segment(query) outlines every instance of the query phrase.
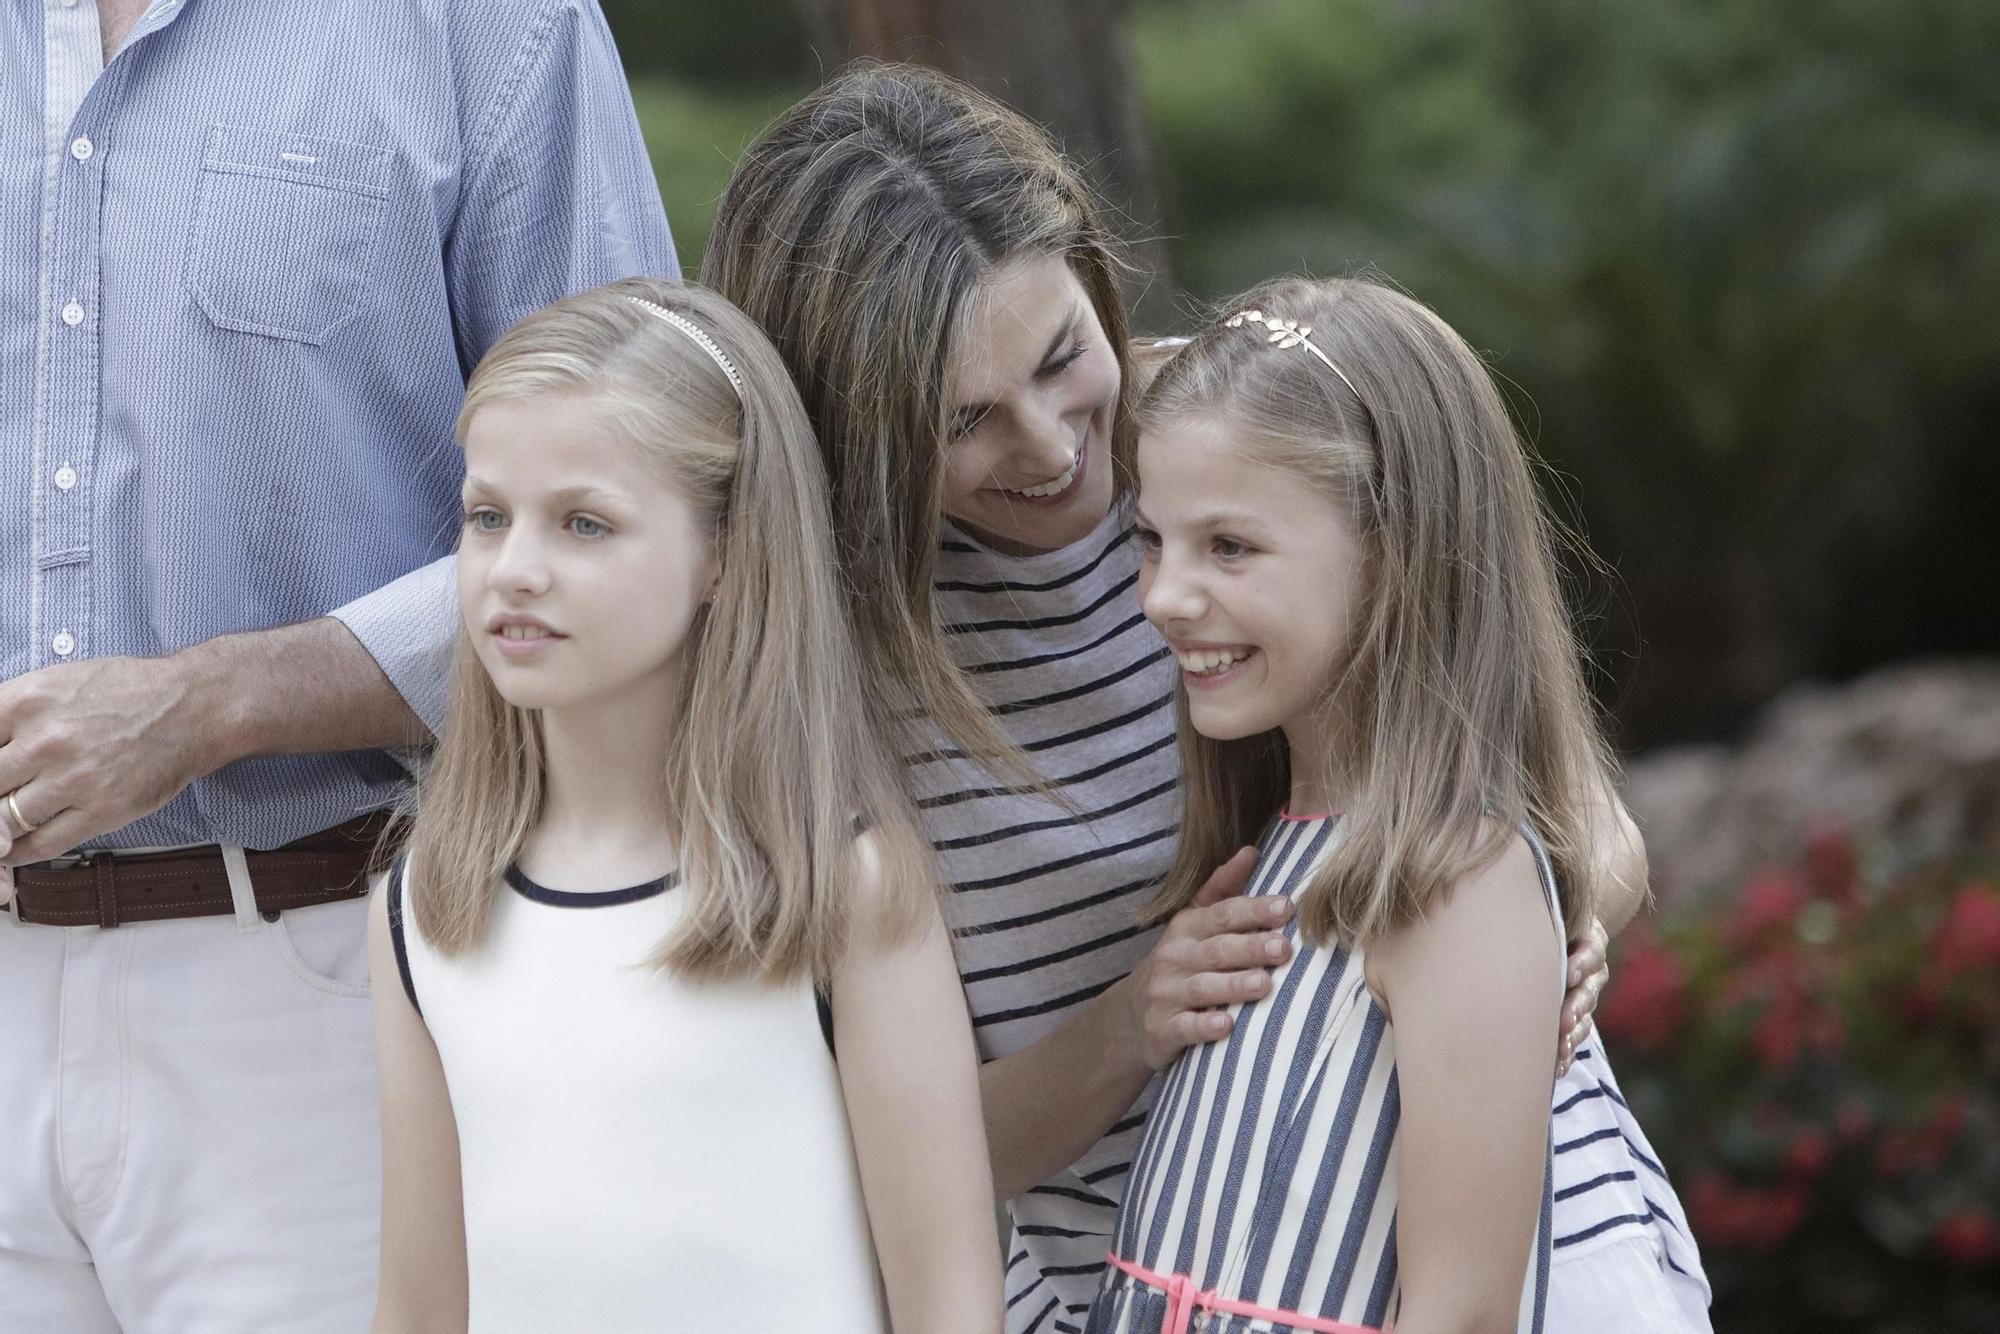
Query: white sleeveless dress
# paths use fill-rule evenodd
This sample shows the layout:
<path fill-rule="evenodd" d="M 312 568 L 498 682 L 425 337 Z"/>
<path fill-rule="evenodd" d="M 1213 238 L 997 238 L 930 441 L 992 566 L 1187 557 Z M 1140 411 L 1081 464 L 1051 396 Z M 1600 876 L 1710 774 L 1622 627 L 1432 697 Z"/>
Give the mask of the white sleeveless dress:
<path fill-rule="evenodd" d="M 601 894 L 547 890 L 513 871 L 494 899 L 487 940 L 450 959 L 430 948 L 407 909 L 407 870 L 391 873 L 389 910 L 402 978 L 442 1057 L 459 1136 L 470 1297 L 469 1334 L 725 1329 L 815 1330 L 816 1334 L 883 1334 L 889 1327 L 837 1075 L 811 984 L 692 983 L 646 963 L 682 908 L 671 880 Z"/>

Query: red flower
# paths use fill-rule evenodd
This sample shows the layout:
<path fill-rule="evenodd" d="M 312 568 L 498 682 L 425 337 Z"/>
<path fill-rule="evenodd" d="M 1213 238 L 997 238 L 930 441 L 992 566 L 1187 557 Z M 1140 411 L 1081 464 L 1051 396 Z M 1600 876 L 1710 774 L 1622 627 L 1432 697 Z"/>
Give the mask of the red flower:
<path fill-rule="evenodd" d="M 1745 887 L 1730 917 L 1727 933 L 1732 942 L 1739 946 L 1750 945 L 1791 929 L 1800 911 L 1811 901 L 1806 886 L 1797 875 L 1785 870 L 1771 869 L 1758 874 Z"/>
<path fill-rule="evenodd" d="M 1891 1131 L 1883 1136 L 1877 1147 L 1876 1172 L 1885 1179 L 1905 1176 L 1913 1165 L 1914 1147 L 1910 1137 L 1902 1131 Z"/>
<path fill-rule="evenodd" d="M 1808 1038 L 1807 1010 L 1795 996 L 1782 996 L 1766 1007 L 1751 1029 L 1750 1038 L 1752 1049 L 1763 1068 L 1774 1073 L 1786 1072 L 1796 1065 Z"/>
<path fill-rule="evenodd" d="M 1618 966 L 1595 1014 L 1596 1025 L 1612 1042 L 1641 1051 L 1662 1050 L 1680 1029 L 1686 1014 L 1689 977 L 1680 960 L 1651 934 L 1634 932 L 1621 950 Z"/>
<path fill-rule="evenodd" d="M 1852 1144 L 1864 1139 L 1872 1128 L 1873 1116 L 1866 1100 L 1858 1095 L 1845 1098 L 1836 1110 L 1834 1124 L 1837 1135 L 1843 1144 Z"/>
<path fill-rule="evenodd" d="M 1890 1006 L 1906 1027 L 1914 1030 L 1928 1027 L 1937 1017 L 1941 1002 L 1941 991 L 1938 974 L 1927 974 L 1915 980 L 1914 985 L 1890 997 Z"/>
<path fill-rule="evenodd" d="M 1968 1113 L 1968 1098 L 1964 1093 L 1955 1091 L 1940 1099 L 1930 1118 L 1919 1131 L 1915 1143 L 1916 1154 L 1920 1161 L 1930 1166 L 1941 1164 L 1964 1128 Z"/>
<path fill-rule="evenodd" d="M 1805 877 L 1817 895 L 1842 903 L 1854 901 L 1858 877 L 1858 859 L 1854 842 L 1847 829 L 1839 823 L 1829 822 L 1816 829 L 1807 839 L 1804 858 Z"/>
<path fill-rule="evenodd" d="M 1980 882 L 1965 886 L 1953 900 L 1931 943 L 1931 960 L 1944 977 L 2000 965 L 2000 894 L 1992 885 Z"/>
<path fill-rule="evenodd" d="M 2000 1224 L 1990 1212 L 1978 1207 L 1960 1208 L 1942 1220 L 1933 1233 L 1933 1242 L 1950 1262 L 1969 1268 L 1982 1267 L 2000 1259 Z"/>
<path fill-rule="evenodd" d="M 1795 1175 L 1808 1180 L 1816 1178 L 1824 1173 L 1832 1161 L 1833 1149 L 1831 1137 L 1819 1127 L 1807 1127 L 1794 1136 L 1787 1148 L 1785 1158 L 1787 1168 Z"/>
<path fill-rule="evenodd" d="M 1760 1252 L 1772 1250 L 1794 1233 L 1803 1220 L 1809 1196 L 1804 1185 L 1793 1183 L 1773 1189 L 1737 1187 L 1719 1172 L 1711 1171 L 1696 1179 L 1689 1200 L 1691 1221 L 1704 1242 L 1713 1246 Z"/>
<path fill-rule="evenodd" d="M 1813 1009 L 1808 1019 L 1806 1036 L 1809 1045 L 1816 1050 L 1829 1053 L 1837 1053 L 1845 1047 L 1847 1042 L 1847 1031 L 1845 1021 L 1837 1010 L 1821 1005 Z"/>

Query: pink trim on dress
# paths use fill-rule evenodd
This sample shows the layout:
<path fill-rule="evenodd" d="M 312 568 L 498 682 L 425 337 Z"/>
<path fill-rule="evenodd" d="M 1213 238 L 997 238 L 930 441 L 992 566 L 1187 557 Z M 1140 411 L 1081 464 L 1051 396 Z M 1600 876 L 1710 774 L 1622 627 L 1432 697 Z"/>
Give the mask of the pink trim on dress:
<path fill-rule="evenodd" d="M 1166 1293 L 1170 1302 L 1159 1334 L 1188 1334 L 1195 1311 L 1201 1309 L 1216 1313 L 1260 1319 L 1314 1334 L 1386 1334 L 1382 1331 L 1321 1317 L 1266 1308 L 1196 1288 L 1191 1279 L 1184 1275 L 1162 1276 L 1121 1258 L 1114 1253 L 1106 1256 L 1111 1265 L 1139 1282 Z"/>
<path fill-rule="evenodd" d="M 1330 810 L 1316 813 L 1301 815 L 1295 815 L 1287 809 L 1279 811 L 1278 818 L 1283 821 L 1305 823 L 1339 816 L 1344 814 L 1344 808 L 1337 808 Z"/>

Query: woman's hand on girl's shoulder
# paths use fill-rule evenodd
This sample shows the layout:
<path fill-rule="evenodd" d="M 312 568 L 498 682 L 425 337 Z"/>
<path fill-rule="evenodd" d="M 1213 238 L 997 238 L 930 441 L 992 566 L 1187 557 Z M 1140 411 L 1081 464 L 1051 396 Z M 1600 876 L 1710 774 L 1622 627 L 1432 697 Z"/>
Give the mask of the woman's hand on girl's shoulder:
<path fill-rule="evenodd" d="M 1586 827 L 1597 887 L 1596 912 L 1582 936 L 1570 944 L 1565 998 L 1559 1034 L 1557 1076 L 1567 1073 L 1577 1051 L 1589 1037 L 1598 1000 L 1609 979 L 1608 940 L 1643 907 L 1648 896 L 1648 867 L 1644 839 L 1629 809 L 1615 792 L 1608 791 L 1585 799 Z"/>
<path fill-rule="evenodd" d="M 1233 1025 L 1227 1006 L 1263 996 L 1270 986 L 1269 970 L 1289 958 L 1293 946 L 1282 930 L 1294 911 L 1290 898 L 1281 895 L 1249 897 L 1245 893 L 1256 858 L 1256 849 L 1246 847 L 1217 869 L 1189 903 L 1170 920 L 1152 950 L 1124 982 L 1131 1005 L 1131 1042 L 1146 1066 L 1162 1070 L 1187 1047 L 1224 1038 Z"/>
<path fill-rule="evenodd" d="M 1560 1023 L 1557 1077 L 1566 1074 L 1578 1049 L 1588 1039 L 1600 995 L 1609 978 L 1607 953 L 1608 934 L 1602 921 L 1593 915 L 1581 939 L 1572 944 L 1567 962 L 1566 991 Z"/>

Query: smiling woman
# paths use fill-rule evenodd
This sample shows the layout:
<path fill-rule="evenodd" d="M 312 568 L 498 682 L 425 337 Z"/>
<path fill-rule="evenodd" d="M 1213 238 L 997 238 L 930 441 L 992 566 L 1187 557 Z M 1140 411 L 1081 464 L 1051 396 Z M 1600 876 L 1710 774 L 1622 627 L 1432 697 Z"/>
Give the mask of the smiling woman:
<path fill-rule="evenodd" d="M 1120 365 L 1083 286 L 1061 258 L 1030 254 L 1009 262 L 989 275 L 973 302 L 964 350 L 952 370 L 950 443 L 946 453 L 943 502 L 946 513 L 971 535 L 1004 554 L 1025 555 L 1067 546 L 1086 536 L 1108 514 L 1115 489 L 1110 443 L 1121 383 Z"/>

